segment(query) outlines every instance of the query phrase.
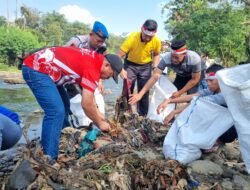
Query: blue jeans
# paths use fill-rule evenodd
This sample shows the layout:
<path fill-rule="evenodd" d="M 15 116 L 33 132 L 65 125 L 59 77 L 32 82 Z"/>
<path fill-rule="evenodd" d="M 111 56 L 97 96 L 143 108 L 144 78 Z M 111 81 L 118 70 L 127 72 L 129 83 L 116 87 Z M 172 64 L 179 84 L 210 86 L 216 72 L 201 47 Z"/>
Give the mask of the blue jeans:
<path fill-rule="evenodd" d="M 57 86 L 51 78 L 47 75 L 37 71 L 33 69 L 23 65 L 22 68 L 23 77 L 27 84 L 30 88 L 35 96 L 37 101 L 41 107 L 44 111 L 45 115 L 43 120 L 42 127 L 41 141 L 44 153 L 54 159 L 58 158 L 60 136 L 62 128 L 69 125 L 68 119 L 69 107 L 70 103 L 66 92 L 63 86 Z"/>

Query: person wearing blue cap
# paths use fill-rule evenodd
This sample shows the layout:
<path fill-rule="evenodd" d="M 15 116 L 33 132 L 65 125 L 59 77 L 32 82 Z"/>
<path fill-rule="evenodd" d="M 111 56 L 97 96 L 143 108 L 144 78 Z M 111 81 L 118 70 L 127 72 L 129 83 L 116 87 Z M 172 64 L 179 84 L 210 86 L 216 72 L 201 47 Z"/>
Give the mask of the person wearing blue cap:
<path fill-rule="evenodd" d="M 20 126 L 20 121 L 18 115 L 14 112 L 2 106 L 0 106 L 0 151 L 8 149 L 12 147 L 18 142 L 22 135 L 22 130 Z"/>
<path fill-rule="evenodd" d="M 71 38 L 65 45 L 66 46 L 71 47 L 75 47 L 93 50 L 100 54 L 105 54 L 107 48 L 105 42 L 106 39 L 108 39 L 109 35 L 108 31 L 104 24 L 96 20 L 91 31 L 88 35 L 77 35 Z M 66 87 L 68 95 L 70 99 L 74 97 L 77 95 L 81 94 L 80 89 L 77 84 L 68 84 L 64 86 Z M 70 121 L 71 122 L 67 124 L 70 125 L 70 123 L 74 127 L 78 127 L 78 125 L 80 118 L 77 118 L 77 116 L 73 114 L 71 110 L 69 110 L 70 104 L 68 100 L 68 105 L 66 109 L 68 110 L 70 118 Z M 103 92 L 104 91 L 104 87 L 101 79 L 99 82 L 97 91 Z M 65 88 L 64 87 L 60 87 L 63 88 Z M 81 102 L 78 103 L 81 104 Z"/>
<path fill-rule="evenodd" d="M 81 48 L 88 49 L 95 51 L 100 54 L 105 54 L 105 52 L 107 48 L 105 42 L 106 39 L 108 39 L 109 35 L 107 28 L 106 29 L 105 25 L 98 21 L 95 21 L 91 32 L 87 35 L 77 35 L 71 38 L 65 45 L 65 46 L 72 47 L 77 47 Z M 104 89 L 102 82 L 103 81 L 99 81 L 99 83 L 98 88 L 101 93 Z"/>
<path fill-rule="evenodd" d="M 107 38 L 108 40 L 109 35 L 108 31 L 105 26 L 105 25 L 98 21 L 96 21 L 93 26 L 92 31 L 87 35 L 77 35 L 73 37 L 67 42 L 65 46 L 72 46 L 81 48 L 90 49 L 95 51 L 98 53 L 103 54 L 106 50 L 106 44 L 104 43 Z"/>

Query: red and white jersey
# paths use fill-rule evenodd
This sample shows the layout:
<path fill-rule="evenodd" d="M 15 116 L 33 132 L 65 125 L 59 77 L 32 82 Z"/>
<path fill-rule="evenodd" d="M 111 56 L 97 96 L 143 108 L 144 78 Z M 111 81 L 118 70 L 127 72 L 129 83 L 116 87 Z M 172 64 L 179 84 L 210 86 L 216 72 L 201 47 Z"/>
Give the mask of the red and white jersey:
<path fill-rule="evenodd" d="M 35 53 L 29 56 L 24 60 L 23 64 L 39 72 L 49 75 L 54 82 L 58 85 L 61 85 L 67 83 L 78 83 L 84 88 L 94 92 L 98 84 L 100 77 L 102 64 L 103 62 L 104 56 L 97 53 L 91 50 L 79 48 L 67 47 L 54 47 L 50 48 L 46 48 Z"/>

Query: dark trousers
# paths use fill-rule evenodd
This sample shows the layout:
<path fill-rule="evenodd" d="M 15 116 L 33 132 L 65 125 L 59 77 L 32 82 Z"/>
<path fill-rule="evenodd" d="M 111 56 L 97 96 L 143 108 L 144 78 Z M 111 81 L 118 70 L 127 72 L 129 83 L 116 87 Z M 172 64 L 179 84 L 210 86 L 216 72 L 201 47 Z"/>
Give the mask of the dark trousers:
<path fill-rule="evenodd" d="M 126 60 L 124 65 L 124 69 L 127 71 L 128 79 L 130 79 L 132 82 L 131 89 L 130 89 L 132 94 L 135 86 L 135 82 L 137 81 L 137 86 L 138 92 L 142 89 L 149 79 L 150 79 L 152 70 L 152 63 L 142 64 L 144 65 L 137 64 Z M 140 116 L 146 116 L 148 112 L 149 102 L 149 92 L 147 92 L 138 103 L 137 106 L 137 110 Z"/>
<path fill-rule="evenodd" d="M 176 73 L 176 77 L 174 81 L 174 84 L 178 90 L 181 90 L 188 82 L 188 81 L 192 79 L 192 76 L 191 75 L 189 76 L 184 77 L 177 74 Z M 187 94 L 192 94 L 198 92 L 199 88 L 199 86 L 201 82 L 204 78 L 205 76 L 205 72 L 203 71 L 202 70 L 200 80 L 197 85 L 196 85 L 192 88 L 187 91 Z"/>
<path fill-rule="evenodd" d="M 238 138 L 238 135 L 236 130 L 234 126 L 233 126 L 229 129 L 223 134 L 219 137 L 219 140 L 224 143 L 230 143 L 234 141 L 234 140 Z"/>

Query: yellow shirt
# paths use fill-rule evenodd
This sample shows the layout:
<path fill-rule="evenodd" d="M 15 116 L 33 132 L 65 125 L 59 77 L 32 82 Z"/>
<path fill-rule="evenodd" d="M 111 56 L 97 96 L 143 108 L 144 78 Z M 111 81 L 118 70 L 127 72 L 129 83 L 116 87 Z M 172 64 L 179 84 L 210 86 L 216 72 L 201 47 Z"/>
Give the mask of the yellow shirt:
<path fill-rule="evenodd" d="M 146 43 L 145 42 L 141 42 L 141 36 L 140 32 L 134 32 L 130 34 L 129 37 L 125 40 L 120 49 L 128 55 L 127 59 L 132 62 L 135 63 L 140 64 L 144 64 L 148 63 L 152 61 L 152 55 L 155 54 L 159 54 L 160 52 L 161 47 L 161 43 L 160 39 L 155 36 L 152 39 L 152 40 Z"/>

